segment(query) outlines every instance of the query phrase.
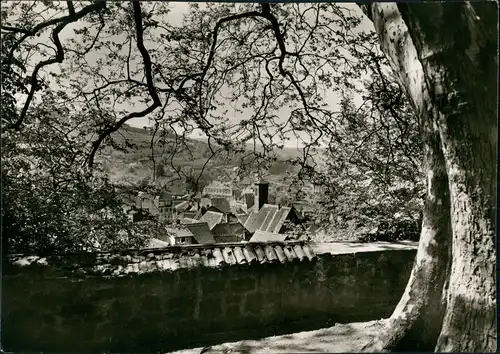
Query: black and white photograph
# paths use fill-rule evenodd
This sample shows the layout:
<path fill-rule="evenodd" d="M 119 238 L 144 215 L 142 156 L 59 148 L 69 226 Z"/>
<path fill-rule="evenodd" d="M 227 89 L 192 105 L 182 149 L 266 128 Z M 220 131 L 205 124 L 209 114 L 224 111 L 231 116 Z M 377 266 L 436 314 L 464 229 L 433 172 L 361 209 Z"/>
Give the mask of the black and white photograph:
<path fill-rule="evenodd" d="M 1 2 L 1 225 L 0 350 L 9 353 L 116 353 L 237 354 L 429 352 L 497 352 L 497 263 L 498 33 L 498 1 L 360 2 L 237 2 L 5 0 Z"/>

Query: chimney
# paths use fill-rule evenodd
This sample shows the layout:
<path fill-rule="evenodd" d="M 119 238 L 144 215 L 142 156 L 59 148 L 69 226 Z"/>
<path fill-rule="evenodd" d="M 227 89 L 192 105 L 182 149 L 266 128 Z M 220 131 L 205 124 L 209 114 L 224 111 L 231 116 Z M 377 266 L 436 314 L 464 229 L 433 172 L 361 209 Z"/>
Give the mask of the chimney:
<path fill-rule="evenodd" d="M 254 188 L 254 205 L 258 208 L 257 211 L 261 209 L 262 206 L 268 202 L 268 190 L 269 184 L 266 182 L 261 180 L 257 180 L 255 183 Z"/>

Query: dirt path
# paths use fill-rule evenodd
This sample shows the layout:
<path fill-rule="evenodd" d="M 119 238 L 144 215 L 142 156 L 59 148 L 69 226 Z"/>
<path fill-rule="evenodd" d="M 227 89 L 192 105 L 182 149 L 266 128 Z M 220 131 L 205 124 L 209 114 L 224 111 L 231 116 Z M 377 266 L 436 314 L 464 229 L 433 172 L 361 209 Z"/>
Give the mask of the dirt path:
<path fill-rule="evenodd" d="M 210 354 L 221 353 L 242 354 L 253 353 L 251 354 L 276 353 L 325 353 L 356 352 L 371 339 L 385 329 L 385 320 L 345 324 L 338 324 L 333 327 L 318 330 L 264 338 L 259 340 L 247 340 L 231 343 L 227 343 L 207 348 L 202 353 Z M 172 353 L 179 354 L 201 354 L 202 348 L 191 349 L 178 351 Z"/>

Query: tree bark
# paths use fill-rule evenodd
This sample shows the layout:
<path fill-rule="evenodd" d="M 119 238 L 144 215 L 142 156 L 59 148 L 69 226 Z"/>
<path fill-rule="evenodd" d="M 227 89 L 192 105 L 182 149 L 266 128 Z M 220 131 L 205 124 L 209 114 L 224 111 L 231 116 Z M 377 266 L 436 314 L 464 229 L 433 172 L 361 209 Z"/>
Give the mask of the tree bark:
<path fill-rule="evenodd" d="M 378 3 L 360 6 L 374 23 L 383 50 L 406 90 L 420 123 L 425 147 L 424 167 L 428 177 L 427 197 L 421 238 L 414 267 L 404 295 L 390 319 L 389 332 L 364 348 L 368 351 L 394 350 L 492 352 L 496 350 L 496 273 L 495 237 L 497 116 L 497 3 L 443 3 L 399 4 Z"/>

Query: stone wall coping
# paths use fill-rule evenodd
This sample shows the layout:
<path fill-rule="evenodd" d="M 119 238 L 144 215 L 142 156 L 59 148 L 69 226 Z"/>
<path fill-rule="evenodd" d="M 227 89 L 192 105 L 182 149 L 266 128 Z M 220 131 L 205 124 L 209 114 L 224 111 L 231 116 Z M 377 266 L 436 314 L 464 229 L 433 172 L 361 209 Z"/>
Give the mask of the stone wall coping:
<path fill-rule="evenodd" d="M 44 257 L 31 255 L 11 255 L 7 257 L 8 264 L 15 266 L 46 265 L 52 268 L 67 271 L 75 271 L 82 274 L 99 275 L 112 275 L 139 274 L 160 271 L 174 271 L 178 269 L 202 267 L 218 268 L 225 266 L 251 264 L 280 263 L 311 261 L 316 258 L 314 251 L 306 241 L 286 241 L 284 242 L 238 242 L 214 244 L 169 246 L 161 248 L 157 248 L 134 250 L 126 250 L 114 252 L 93 252 L 51 254 Z"/>
<path fill-rule="evenodd" d="M 238 242 L 216 243 L 199 244 L 179 245 L 160 247 L 154 247 L 137 249 L 131 248 L 113 251 L 89 251 L 52 253 L 48 255 L 41 256 L 33 253 L 13 253 L 5 255 L 7 259 L 14 259 L 22 257 L 40 257 L 63 256 L 81 256 L 93 254 L 96 255 L 113 255 L 120 254 L 118 255 L 135 254 L 147 254 L 151 253 L 158 254 L 173 252 L 175 253 L 192 250 L 221 248 L 230 247 L 240 247 L 248 245 L 252 246 L 283 245 L 303 245 L 307 242 L 303 240 L 294 240 L 290 241 L 286 241 L 282 242 L 278 241 L 260 242 Z"/>
<path fill-rule="evenodd" d="M 286 241 L 282 242 L 237 242 L 216 244 L 168 246 L 168 247 L 135 250 L 131 249 L 114 252 L 90 252 L 55 254 L 44 257 L 20 254 L 7 256 L 8 263 L 14 266 L 42 265 L 61 270 L 91 275 L 103 275 L 120 276 L 128 274 L 140 274 L 161 271 L 174 271 L 180 269 L 203 267 L 218 268 L 223 266 L 244 265 L 250 265 L 312 261 L 320 255 L 328 254 L 332 255 L 351 254 L 362 252 L 378 252 L 390 250 L 413 250 L 417 248 L 418 243 L 401 242 L 397 243 L 385 242 L 368 243 L 350 242 L 315 243 L 302 241 Z"/>
<path fill-rule="evenodd" d="M 418 248 L 418 242 L 410 241 L 388 242 L 381 242 L 383 241 L 367 243 L 353 241 L 351 242 L 346 242 L 338 241 L 340 242 L 316 243 L 309 243 L 317 255 L 324 254 L 345 254 L 363 252 L 371 252 L 391 250 L 413 250 Z"/>

